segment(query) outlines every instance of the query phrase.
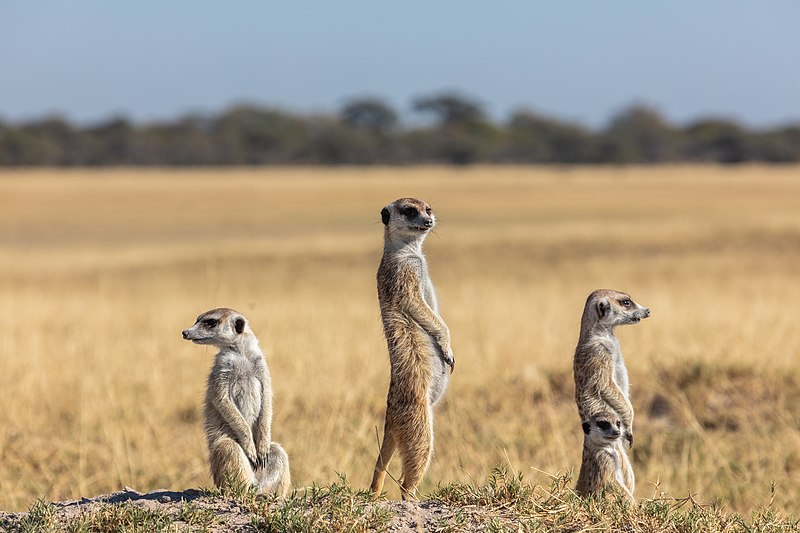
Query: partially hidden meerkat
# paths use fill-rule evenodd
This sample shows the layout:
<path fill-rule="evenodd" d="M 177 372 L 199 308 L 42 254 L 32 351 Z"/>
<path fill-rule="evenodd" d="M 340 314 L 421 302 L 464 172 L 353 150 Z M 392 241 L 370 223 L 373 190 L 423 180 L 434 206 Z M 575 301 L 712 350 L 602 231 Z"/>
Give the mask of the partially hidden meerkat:
<path fill-rule="evenodd" d="M 574 365 L 575 395 L 579 413 L 582 421 L 590 420 L 595 414 L 610 410 L 617 414 L 621 420 L 624 437 L 631 447 L 633 442 L 632 427 L 634 412 L 630 397 L 630 384 L 619 342 L 615 335 L 615 328 L 620 325 L 637 323 L 650 316 L 650 310 L 633 301 L 628 294 L 612 290 L 602 289 L 591 293 L 586 301 L 581 321 L 580 333 L 574 356 Z"/>
<path fill-rule="evenodd" d="M 378 495 L 382 490 L 387 467 L 396 450 L 402 456 L 402 473 L 400 482 L 403 499 L 416 498 L 416 489 L 431 462 L 434 438 L 433 421 L 433 408 L 443 395 L 455 365 L 449 330 L 439 313 L 438 303 L 422 249 L 424 239 L 435 224 L 435 218 L 430 205 L 418 199 L 401 198 L 382 208 L 381 215 L 384 226 L 384 251 L 377 274 L 377 288 L 382 320 L 389 351 L 391 372 L 386 411 L 384 434 L 370 489 Z"/>
<path fill-rule="evenodd" d="M 272 402 L 272 388 L 269 370 L 258 341 L 244 316 L 233 309 L 220 308 L 201 313 L 193 326 L 182 332 L 183 338 L 198 344 L 207 344 L 220 348 L 208 378 L 205 406 L 205 428 L 210 456 L 211 473 L 216 487 L 223 487 L 231 483 L 254 486 L 259 493 L 273 493 L 284 496 L 289 492 L 291 482 L 288 455 L 280 444 L 271 442 Z"/>
<path fill-rule="evenodd" d="M 582 423 L 584 438 L 581 467 L 576 487 L 578 494 L 585 497 L 599 494 L 603 489 L 619 487 L 630 500 L 634 501 L 635 480 L 633 470 L 623 445 L 622 438 L 622 426 L 619 417 L 610 412 L 597 414 Z"/>

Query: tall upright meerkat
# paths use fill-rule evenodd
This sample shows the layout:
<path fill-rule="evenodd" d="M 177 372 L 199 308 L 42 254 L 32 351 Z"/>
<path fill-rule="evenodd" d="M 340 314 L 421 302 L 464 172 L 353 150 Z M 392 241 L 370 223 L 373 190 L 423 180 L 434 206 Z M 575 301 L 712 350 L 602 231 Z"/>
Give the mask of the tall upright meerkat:
<path fill-rule="evenodd" d="M 574 373 L 576 402 L 581 420 L 586 421 L 599 412 L 613 411 L 620 417 L 623 429 L 623 435 L 631 447 L 633 440 L 632 427 L 634 412 L 630 397 L 630 388 L 628 375 L 618 340 L 615 335 L 615 328 L 620 325 L 637 323 L 650 316 L 650 310 L 633 301 L 628 294 L 612 290 L 602 289 L 591 293 L 587 299 L 581 321 L 580 333 L 574 356 Z"/>
<path fill-rule="evenodd" d="M 635 480 L 633 470 L 623 445 L 621 421 L 616 415 L 610 412 L 597 414 L 582 423 L 584 439 L 581 467 L 576 487 L 578 494 L 585 497 L 598 494 L 603 488 L 619 487 L 630 500 L 634 500 Z"/>
<path fill-rule="evenodd" d="M 448 327 L 439 314 L 437 299 L 422 249 L 424 239 L 435 224 L 435 217 L 429 204 L 414 198 L 401 198 L 382 208 L 381 215 L 384 228 L 384 251 L 377 274 L 377 287 L 382 320 L 389 350 L 391 373 L 386 412 L 384 434 L 370 489 L 377 494 L 382 490 L 387 467 L 395 451 L 399 450 L 402 457 L 402 473 L 400 481 L 403 499 L 416 497 L 416 489 L 431 461 L 434 441 L 433 420 L 433 407 L 442 397 L 446 388 L 455 364 Z"/>
<path fill-rule="evenodd" d="M 272 392 L 270 373 L 258 341 L 244 316 L 233 309 L 217 308 L 201 314 L 193 326 L 182 332 L 183 338 L 198 344 L 208 344 L 220 348 L 208 379 L 205 406 L 205 430 L 209 449 L 212 478 L 217 487 L 225 487 L 229 482 L 253 486 L 261 493 L 269 492 L 284 496 L 289 492 L 291 482 L 288 455 L 278 443 L 271 442 Z"/>

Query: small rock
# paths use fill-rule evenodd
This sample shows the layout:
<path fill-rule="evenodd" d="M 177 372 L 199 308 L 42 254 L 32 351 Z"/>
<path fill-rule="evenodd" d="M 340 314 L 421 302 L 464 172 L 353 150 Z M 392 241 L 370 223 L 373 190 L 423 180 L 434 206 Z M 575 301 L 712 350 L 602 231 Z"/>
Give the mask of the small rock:
<path fill-rule="evenodd" d="M 170 503 L 171 501 L 171 500 L 170 496 L 166 495 L 162 495 L 164 496 L 159 497 L 158 501 L 161 503 Z"/>

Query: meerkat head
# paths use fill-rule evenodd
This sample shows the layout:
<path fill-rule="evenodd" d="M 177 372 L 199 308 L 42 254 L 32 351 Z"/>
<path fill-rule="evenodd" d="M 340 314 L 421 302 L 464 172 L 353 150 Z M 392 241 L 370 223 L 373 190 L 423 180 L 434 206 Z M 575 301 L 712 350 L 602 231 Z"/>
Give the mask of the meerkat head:
<path fill-rule="evenodd" d="M 413 198 L 401 198 L 389 204 L 381 210 L 381 218 L 389 233 L 394 236 L 402 236 L 414 238 L 424 237 L 435 225 L 436 218 L 429 203 Z"/>
<path fill-rule="evenodd" d="M 586 328 L 597 324 L 612 328 L 620 325 L 637 323 L 650 316 L 650 309 L 644 307 L 634 301 L 628 294 L 613 290 L 601 289 L 591 293 L 587 299 L 582 320 Z"/>
<path fill-rule="evenodd" d="M 617 416 L 612 413 L 601 413 L 593 416 L 582 423 L 582 427 L 585 437 L 585 441 L 595 446 L 602 447 L 614 444 L 622 435 L 621 421 Z"/>
<path fill-rule="evenodd" d="M 198 316 L 194 325 L 182 332 L 183 338 L 198 344 L 208 344 L 220 347 L 235 345 L 243 335 L 252 333 L 246 318 L 235 310 L 224 308 L 216 308 L 208 311 Z"/>

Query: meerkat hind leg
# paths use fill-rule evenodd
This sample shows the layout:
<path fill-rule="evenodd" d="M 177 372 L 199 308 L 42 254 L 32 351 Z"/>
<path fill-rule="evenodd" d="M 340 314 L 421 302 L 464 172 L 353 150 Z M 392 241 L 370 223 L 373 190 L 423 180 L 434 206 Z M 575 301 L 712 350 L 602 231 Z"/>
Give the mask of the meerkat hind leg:
<path fill-rule="evenodd" d="M 253 470 L 244 452 L 239 444 L 229 437 L 222 437 L 211 446 L 210 458 L 213 481 L 218 488 L 226 487 L 228 483 L 242 484 L 242 486 L 255 485 L 256 481 Z"/>
<path fill-rule="evenodd" d="M 430 464 L 433 451 L 433 429 L 429 418 L 417 426 L 412 426 L 406 436 L 407 440 L 401 444 L 402 448 L 401 453 L 403 462 L 401 487 L 403 499 L 416 499 L 416 490 Z"/>
<path fill-rule="evenodd" d="M 374 473 L 371 485 L 371 491 L 376 495 L 380 494 L 383 489 L 384 482 L 386 474 L 386 470 L 397 448 L 397 441 L 393 432 L 387 424 L 384 430 L 384 437 L 375 466 Z"/>

